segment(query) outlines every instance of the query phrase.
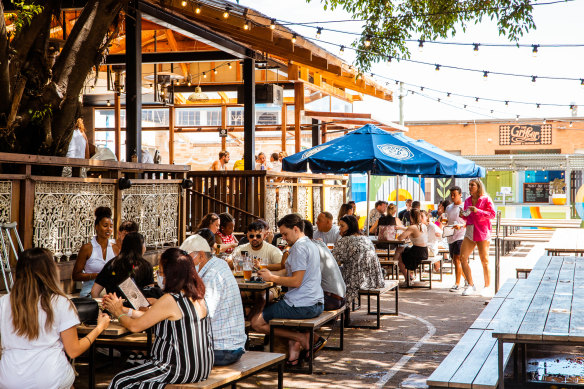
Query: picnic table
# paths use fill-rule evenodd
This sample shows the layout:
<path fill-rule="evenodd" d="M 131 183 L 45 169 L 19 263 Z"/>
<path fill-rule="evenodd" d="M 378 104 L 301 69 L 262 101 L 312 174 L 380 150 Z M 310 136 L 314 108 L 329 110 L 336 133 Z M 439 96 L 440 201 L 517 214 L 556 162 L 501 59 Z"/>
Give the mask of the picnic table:
<path fill-rule="evenodd" d="M 89 388 L 91 389 L 95 388 L 95 353 L 97 340 L 102 339 L 118 339 L 131 334 L 131 332 L 116 321 L 111 322 L 107 329 L 102 332 L 91 345 L 89 351 Z M 83 337 L 90 333 L 97 326 L 82 324 L 77 327 L 77 330 L 79 337 Z"/>
<path fill-rule="evenodd" d="M 274 286 L 273 282 L 255 282 L 246 281 L 241 277 L 235 277 L 240 291 L 258 292 L 265 291 L 266 297 L 266 303 L 269 303 L 269 292 L 270 288 Z"/>
<path fill-rule="evenodd" d="M 498 361 L 499 387 L 504 389 L 504 344 L 509 343 L 520 346 L 524 349 L 526 344 L 549 345 L 584 345 L 584 311 L 581 307 L 584 303 L 584 289 L 580 286 L 584 284 L 584 262 L 582 258 L 566 256 L 544 256 L 539 259 L 527 279 L 516 285 L 511 293 L 503 301 L 492 323 L 492 336 L 497 339 L 498 349 Z M 525 380 L 526 360 L 526 352 L 520 353 L 522 360 L 522 376 Z"/>
<path fill-rule="evenodd" d="M 567 254 L 580 255 L 580 256 L 584 255 L 584 229 L 576 228 L 572 229 L 563 229 L 554 231 L 553 235 L 545 249 L 548 255 L 563 255 Z"/>

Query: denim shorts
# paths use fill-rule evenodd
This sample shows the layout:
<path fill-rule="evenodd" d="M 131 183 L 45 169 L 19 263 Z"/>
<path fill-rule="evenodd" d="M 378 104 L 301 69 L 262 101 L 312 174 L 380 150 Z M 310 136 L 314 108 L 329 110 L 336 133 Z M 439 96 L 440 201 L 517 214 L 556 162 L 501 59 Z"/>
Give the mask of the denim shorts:
<path fill-rule="evenodd" d="M 262 313 L 264 321 L 268 324 L 271 319 L 277 318 L 284 319 L 307 319 L 319 316 L 323 311 L 323 303 L 318 303 L 311 306 L 297 307 L 288 305 L 283 299 L 266 307 Z"/>
<path fill-rule="evenodd" d="M 214 350 L 214 366 L 224 366 L 232 364 L 238 361 L 245 352 L 243 348 L 239 348 L 235 350 Z"/>

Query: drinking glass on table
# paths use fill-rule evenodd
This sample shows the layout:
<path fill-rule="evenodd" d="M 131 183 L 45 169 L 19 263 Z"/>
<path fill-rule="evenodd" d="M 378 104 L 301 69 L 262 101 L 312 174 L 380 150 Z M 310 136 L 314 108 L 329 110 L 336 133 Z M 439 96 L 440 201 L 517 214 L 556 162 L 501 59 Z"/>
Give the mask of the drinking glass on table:
<path fill-rule="evenodd" d="M 246 258 L 243 262 L 242 264 L 243 272 L 243 276 L 245 281 L 250 281 L 251 279 L 252 274 L 253 264 L 251 260 Z"/>
<path fill-rule="evenodd" d="M 243 266 L 242 261 L 243 263 L 242 256 L 238 255 L 235 255 L 233 258 L 233 264 L 236 275 L 240 275 L 243 270 Z"/>
<path fill-rule="evenodd" d="M 262 269 L 266 269 L 269 264 L 268 259 L 266 258 L 260 258 L 259 263 L 259 268 Z"/>

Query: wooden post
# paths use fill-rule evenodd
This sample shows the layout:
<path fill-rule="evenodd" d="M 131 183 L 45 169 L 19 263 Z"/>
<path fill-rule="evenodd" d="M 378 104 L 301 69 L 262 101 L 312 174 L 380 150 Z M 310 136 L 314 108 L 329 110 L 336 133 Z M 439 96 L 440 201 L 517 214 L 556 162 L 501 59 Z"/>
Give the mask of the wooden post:
<path fill-rule="evenodd" d="M 117 238 L 120 225 L 122 221 L 122 207 L 123 209 L 122 201 L 123 191 L 119 189 L 119 185 L 115 183 L 114 188 L 114 207 L 113 211 L 114 225 L 114 237 Z M 114 172 L 116 180 L 118 180 L 124 176 L 120 170 L 116 170 Z"/>
<path fill-rule="evenodd" d="M 282 105 L 281 116 L 282 120 L 281 129 L 281 150 L 285 152 L 286 150 L 286 141 L 287 133 L 286 135 L 287 123 L 287 105 L 283 103 Z"/>
<path fill-rule="evenodd" d="M 301 123 L 302 113 L 304 109 L 304 101 L 305 103 L 304 94 L 304 82 L 297 82 L 294 86 L 294 94 L 295 120 L 294 124 L 295 128 L 295 153 L 300 152 L 301 150 Z"/>
<path fill-rule="evenodd" d="M 22 243 L 25 250 L 33 247 L 33 233 L 34 221 L 33 217 L 35 190 L 35 182 L 31 179 L 32 169 L 32 165 L 26 165 L 25 172 L 26 178 L 21 181 L 20 196 L 20 207 L 19 224 L 18 226 L 20 231 L 19 233 L 22 239 Z"/>
<path fill-rule="evenodd" d="M 114 95 L 114 122 L 115 144 L 115 154 L 118 161 L 121 161 L 121 108 L 121 103 L 120 94 L 117 90 Z M 114 84 L 120 86 L 120 72 L 116 70 L 115 74 L 116 80 Z"/>
<path fill-rule="evenodd" d="M 174 164 L 174 146 L 175 124 L 175 109 L 174 105 L 173 105 L 169 107 L 169 164 Z"/>
<path fill-rule="evenodd" d="M 141 133 L 142 125 L 141 121 L 142 95 L 141 91 L 142 77 L 142 45 L 141 12 L 137 8 L 137 0 L 131 0 L 128 5 L 125 19 L 126 33 L 126 162 L 141 162 Z M 155 85 L 158 80 L 154 80 Z M 135 157 L 136 161 L 131 160 Z"/>
<path fill-rule="evenodd" d="M 186 190 L 181 188 L 180 191 L 179 207 L 178 244 L 180 245 L 186 239 L 187 219 L 187 205 L 186 203 L 188 199 L 186 195 Z M 183 179 L 187 178 L 187 173 L 180 173 L 177 178 L 181 178 Z M 192 216 L 193 210 L 191 206 L 191 214 Z"/>
<path fill-rule="evenodd" d="M 247 57 L 244 61 L 243 73 L 244 83 L 243 89 L 244 91 L 244 170 L 254 170 L 255 164 L 255 82 L 255 60 Z"/>
<path fill-rule="evenodd" d="M 327 141 L 326 131 L 327 129 L 327 125 L 326 123 L 322 123 L 321 126 L 321 134 L 322 138 L 321 143 L 326 143 Z"/>
<path fill-rule="evenodd" d="M 227 106 L 224 104 L 222 104 L 221 109 L 221 128 L 226 130 L 227 126 Z M 224 151 L 226 150 L 226 137 L 222 137 L 221 140 L 221 150 Z"/>

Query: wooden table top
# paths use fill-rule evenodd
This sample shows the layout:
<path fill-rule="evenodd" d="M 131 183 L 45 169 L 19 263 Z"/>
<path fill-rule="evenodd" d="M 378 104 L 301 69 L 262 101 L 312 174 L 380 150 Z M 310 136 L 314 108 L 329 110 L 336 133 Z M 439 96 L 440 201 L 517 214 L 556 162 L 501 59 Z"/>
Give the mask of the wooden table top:
<path fill-rule="evenodd" d="M 584 251 L 584 229 L 576 228 L 571 228 L 569 229 L 565 229 L 555 230 L 551 239 L 549 243 L 545 247 L 546 250 L 552 250 L 558 252 L 569 252 Z"/>
<path fill-rule="evenodd" d="M 237 277 L 236 278 L 237 283 L 240 290 L 263 290 L 271 288 L 274 285 L 273 282 L 246 282 L 243 278 Z"/>
<path fill-rule="evenodd" d="M 112 320 L 109 325 L 107 329 L 100 334 L 99 337 L 120 337 L 125 335 L 131 333 L 131 332 L 116 321 Z M 83 335 L 84 336 L 91 332 L 97 326 L 93 325 L 80 324 L 77 328 L 78 335 Z"/>
<path fill-rule="evenodd" d="M 584 343 L 584 258 L 580 257 L 560 256 L 544 256 L 539 259 L 527 279 L 516 283 L 511 292 L 506 296 L 492 322 L 493 337 L 515 342 L 527 341 Z"/>

